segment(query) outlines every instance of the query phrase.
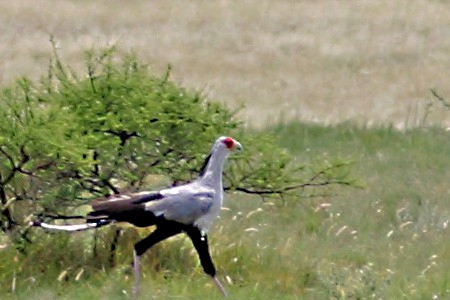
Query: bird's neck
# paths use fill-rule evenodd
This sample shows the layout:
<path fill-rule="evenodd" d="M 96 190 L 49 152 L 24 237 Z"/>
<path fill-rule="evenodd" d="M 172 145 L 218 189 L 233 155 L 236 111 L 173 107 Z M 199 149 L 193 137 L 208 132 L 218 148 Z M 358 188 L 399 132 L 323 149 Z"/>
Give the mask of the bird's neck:
<path fill-rule="evenodd" d="M 228 154 L 227 152 L 218 150 L 220 151 L 213 151 L 210 157 L 205 169 L 202 175 L 199 180 L 202 184 L 207 185 L 215 189 L 222 191 L 223 188 L 222 183 L 223 166 Z"/>

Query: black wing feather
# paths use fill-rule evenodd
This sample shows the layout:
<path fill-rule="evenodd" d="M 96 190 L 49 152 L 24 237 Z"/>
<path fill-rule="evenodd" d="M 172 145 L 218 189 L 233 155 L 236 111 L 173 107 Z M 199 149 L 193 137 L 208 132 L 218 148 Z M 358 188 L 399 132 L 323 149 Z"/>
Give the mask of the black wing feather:
<path fill-rule="evenodd" d="M 142 196 L 137 198 L 133 203 L 136 204 L 142 204 L 151 201 L 155 200 L 159 200 L 165 197 L 160 193 L 158 192 L 154 192 L 154 193 Z"/>
<path fill-rule="evenodd" d="M 139 193 L 125 194 L 121 194 L 115 195 L 105 198 L 101 198 L 94 201 L 91 206 L 92 206 L 93 211 L 89 213 L 89 217 L 96 217 L 100 216 L 107 217 L 113 217 L 119 214 L 134 211 L 144 210 L 144 203 L 151 201 L 161 199 L 165 197 L 159 192 L 141 192 Z"/>
<path fill-rule="evenodd" d="M 212 153 L 209 153 L 207 157 L 205 159 L 202 165 L 200 170 L 199 175 L 201 177 L 203 176 L 206 170 L 206 168 L 210 160 Z"/>
<path fill-rule="evenodd" d="M 95 200 L 92 204 L 92 212 L 88 213 L 87 218 L 88 222 L 112 221 L 127 222 L 139 227 L 144 227 L 153 225 L 163 220 L 163 217 L 157 217 L 151 212 L 145 210 L 145 203 L 147 202 L 165 198 L 160 192 L 140 192 L 138 193 L 124 194 L 114 195 L 107 198 L 102 198 Z"/>

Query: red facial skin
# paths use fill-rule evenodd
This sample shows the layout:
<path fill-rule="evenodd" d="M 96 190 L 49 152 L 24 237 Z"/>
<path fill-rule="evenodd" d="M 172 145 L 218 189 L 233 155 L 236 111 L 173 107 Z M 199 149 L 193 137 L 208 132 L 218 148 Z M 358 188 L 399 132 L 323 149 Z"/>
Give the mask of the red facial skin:
<path fill-rule="evenodd" d="M 231 150 L 235 146 L 235 142 L 232 138 L 228 137 L 227 138 L 223 140 L 223 142 L 226 146 L 227 148 Z"/>

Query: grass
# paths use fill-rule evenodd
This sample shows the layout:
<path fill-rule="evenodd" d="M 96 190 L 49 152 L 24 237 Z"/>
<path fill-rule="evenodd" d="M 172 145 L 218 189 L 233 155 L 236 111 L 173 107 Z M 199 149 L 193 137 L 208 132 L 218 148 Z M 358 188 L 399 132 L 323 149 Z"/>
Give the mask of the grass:
<path fill-rule="evenodd" d="M 328 212 L 329 216 L 322 222 L 327 238 L 324 245 L 319 246 L 328 248 L 321 256 L 324 263 L 324 274 L 328 281 L 337 281 L 335 293 L 341 290 L 344 299 L 351 294 L 357 298 L 365 299 L 373 294 L 375 298 L 393 298 L 417 299 L 430 298 L 435 295 L 445 299 L 450 293 L 447 271 L 448 267 L 448 248 L 445 237 L 448 232 L 448 223 L 450 219 L 450 211 L 446 205 L 448 194 L 447 182 L 449 165 L 447 157 L 448 141 L 448 133 L 440 129 L 417 129 L 402 133 L 391 128 L 365 129 L 344 125 L 336 127 L 308 126 L 296 123 L 278 127 L 276 131 L 283 136 L 296 138 L 285 139 L 285 145 L 300 154 L 305 149 L 324 154 L 332 152 L 341 155 L 349 155 L 355 159 L 356 174 L 365 180 L 367 186 L 361 191 L 342 189 L 336 197 L 322 200 L 333 203 Z"/>
<path fill-rule="evenodd" d="M 450 144 L 447 131 L 438 128 L 416 129 L 401 133 L 391 127 L 366 129 L 355 125 L 323 126 L 291 122 L 271 129 L 280 136 L 283 144 L 304 161 L 315 155 L 323 158 L 331 154 L 353 158 L 355 175 L 366 183 L 363 189 L 335 188 L 329 196 L 292 199 L 283 206 L 256 198 L 236 194 L 228 196 L 226 207 L 210 235 L 213 256 L 219 269 L 220 278 L 225 282 L 233 299 L 370 299 L 447 299 L 450 295 L 448 224 L 450 220 L 450 210 L 447 205 L 450 162 L 446 157 Z M 97 263 L 88 262 L 92 257 L 90 251 L 81 256 L 74 245 L 92 237 L 91 233 L 81 233 L 61 240 L 61 249 L 73 249 L 68 253 L 45 253 L 45 243 L 41 245 L 39 257 L 48 264 L 39 274 L 40 261 L 34 268 L 34 273 L 20 274 L 19 268 L 8 272 L 17 272 L 16 293 L 11 293 L 11 282 L 3 282 L 0 287 L 4 299 L 36 299 L 36 295 L 48 299 L 129 299 L 132 277 L 128 263 L 131 257 L 130 243 L 137 238 L 135 230 L 129 229 L 122 241 L 118 267 L 101 271 L 105 258 L 99 258 Z M 202 272 L 189 241 L 181 237 L 161 244 L 146 256 L 143 299 L 163 298 L 168 299 L 221 299 L 221 295 Z M 15 252 L 6 247 L 0 260 L 0 266 L 15 258 L 7 256 Z M 28 264 L 25 258 L 16 254 L 17 266 Z M 101 231 L 100 238 L 108 239 L 108 229 Z M 66 270 L 68 275 L 60 281 L 56 279 Z M 79 280 L 74 280 L 81 269 L 85 269 Z"/>

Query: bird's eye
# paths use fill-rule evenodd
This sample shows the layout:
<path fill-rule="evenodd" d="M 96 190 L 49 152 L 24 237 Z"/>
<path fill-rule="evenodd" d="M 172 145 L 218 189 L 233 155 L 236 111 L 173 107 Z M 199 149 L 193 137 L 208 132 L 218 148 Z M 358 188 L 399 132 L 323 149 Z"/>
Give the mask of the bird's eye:
<path fill-rule="evenodd" d="M 223 142 L 226 146 L 228 149 L 232 149 L 233 148 L 235 143 L 233 139 L 229 137 L 228 137 L 224 139 Z"/>

